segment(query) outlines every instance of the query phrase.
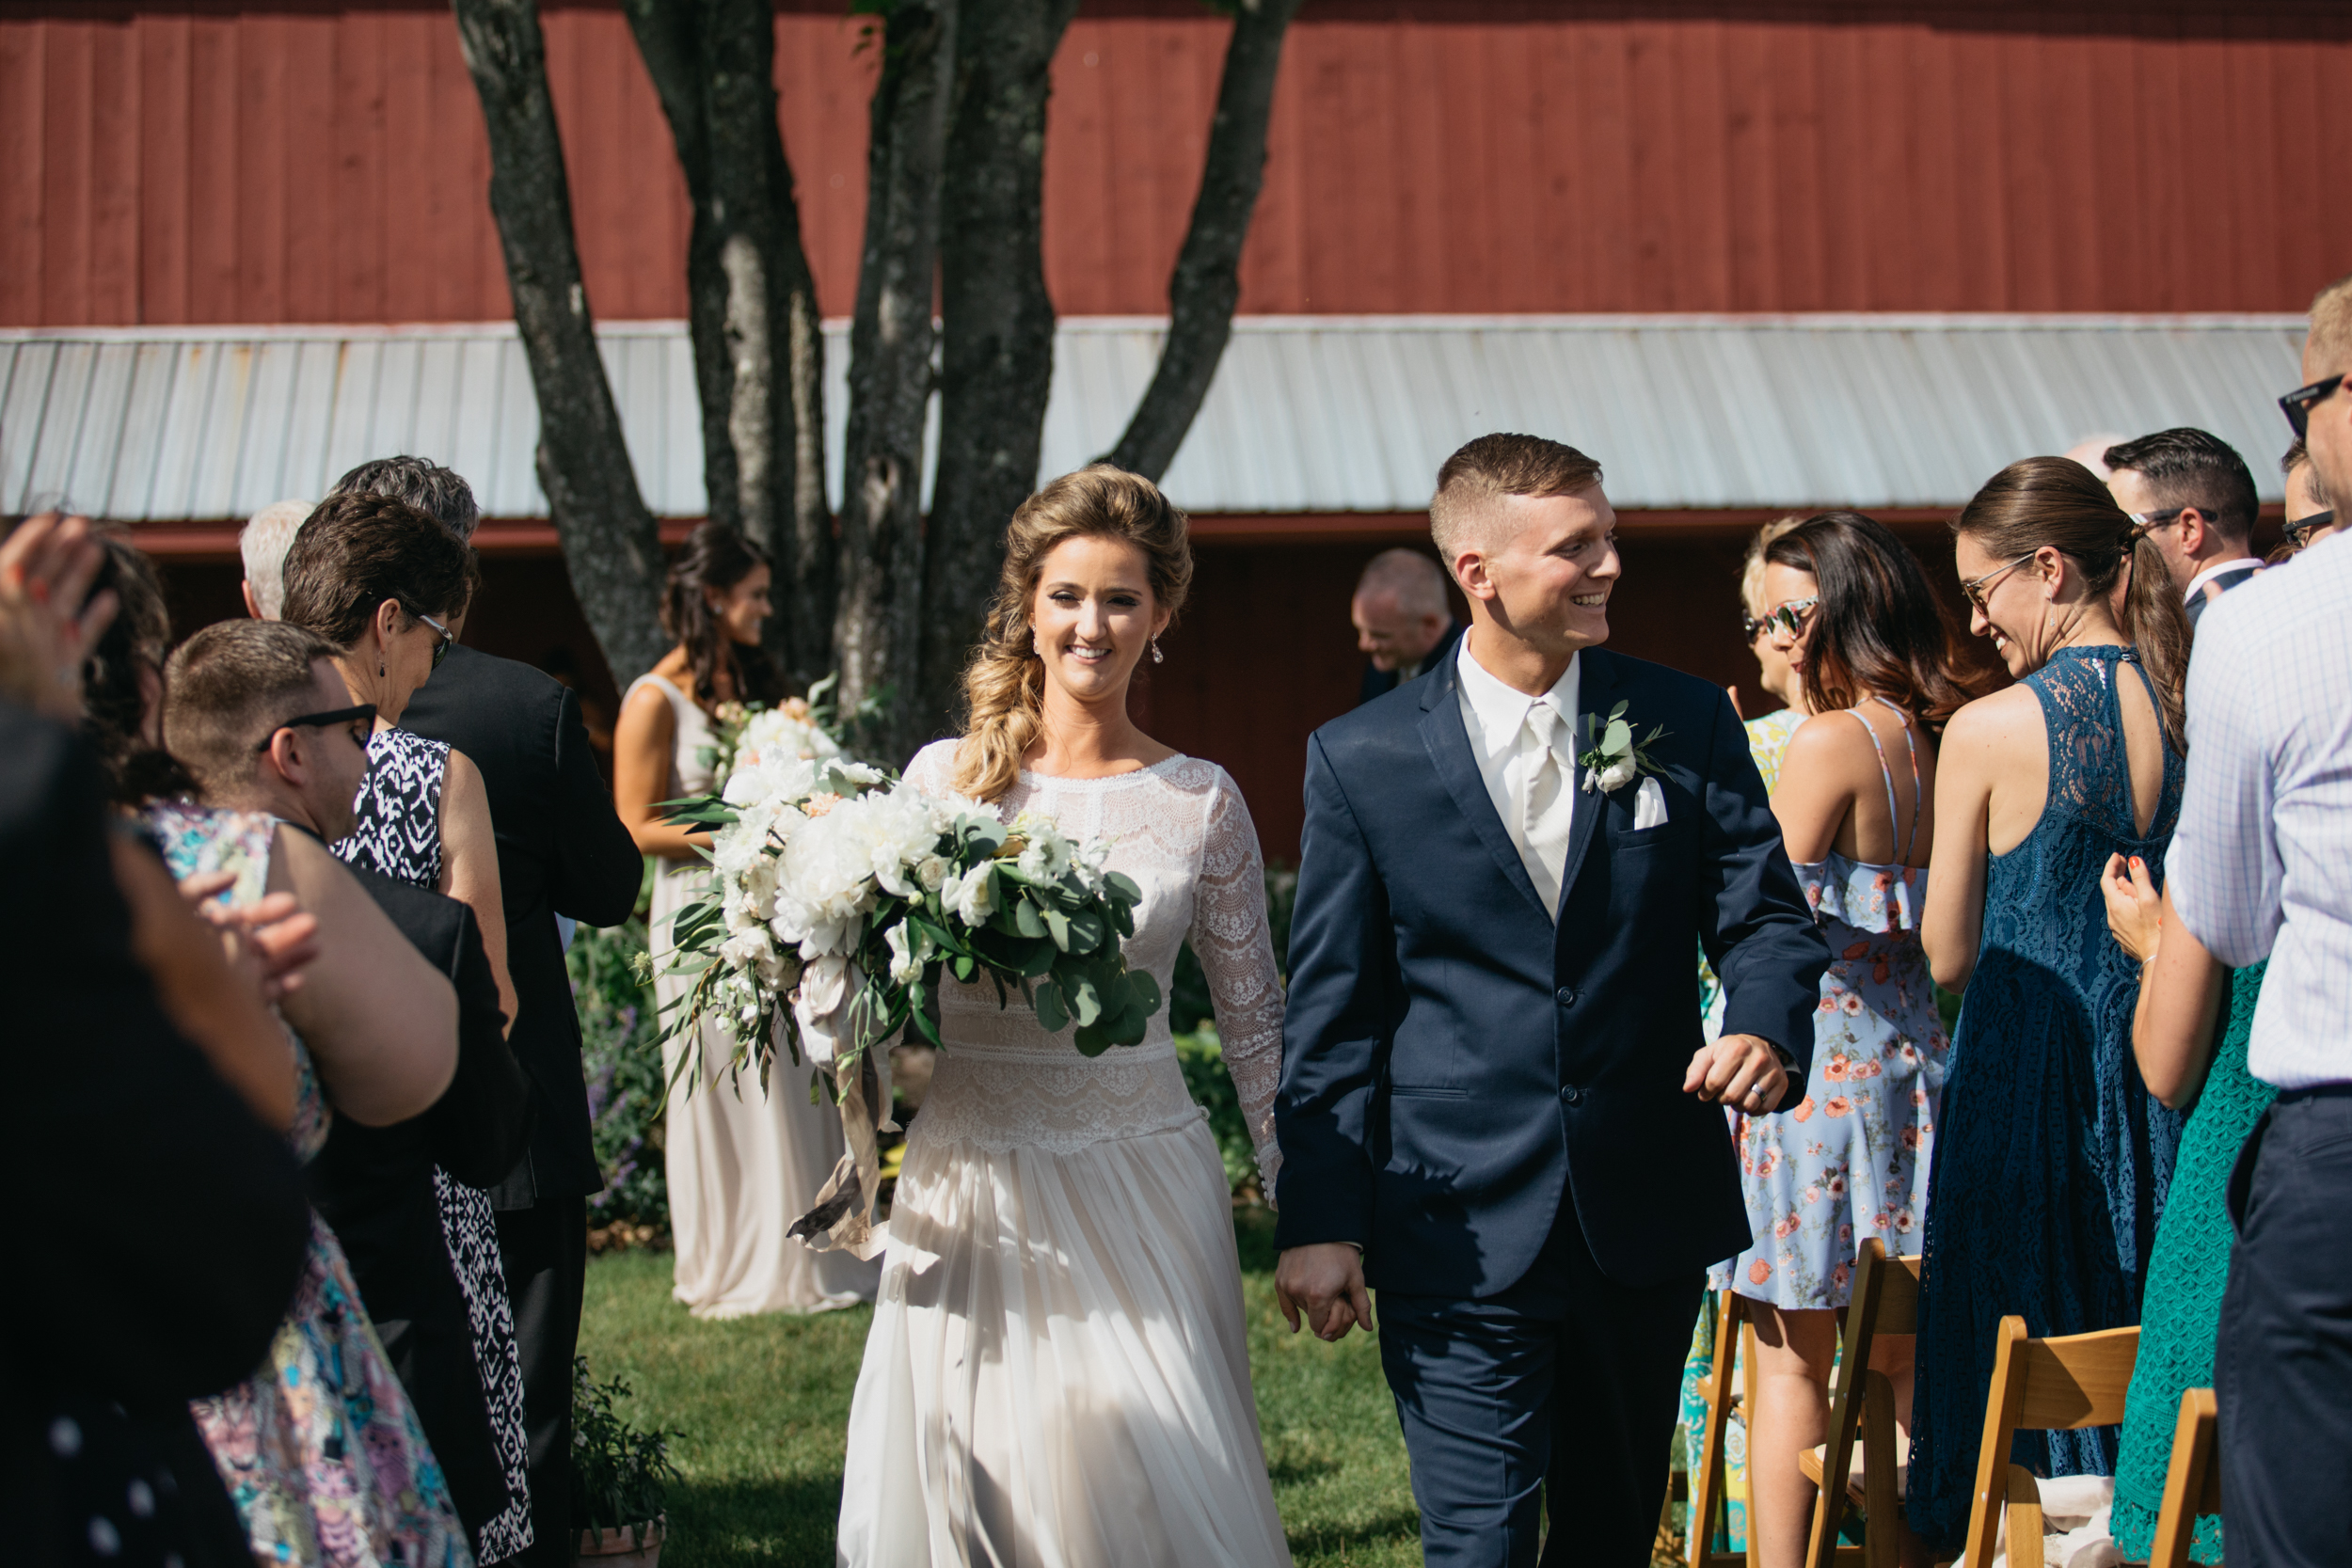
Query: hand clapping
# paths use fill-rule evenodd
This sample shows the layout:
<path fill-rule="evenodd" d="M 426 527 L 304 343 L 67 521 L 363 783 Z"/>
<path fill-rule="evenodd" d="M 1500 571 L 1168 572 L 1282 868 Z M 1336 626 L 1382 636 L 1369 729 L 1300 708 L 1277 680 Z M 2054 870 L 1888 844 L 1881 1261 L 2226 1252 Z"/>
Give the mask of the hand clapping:
<path fill-rule="evenodd" d="M 111 590 L 84 600 L 105 558 L 86 518 L 45 514 L 25 519 L 0 543 L 0 691 L 49 717 L 71 722 L 81 718 L 81 669 L 90 651 L 114 618 L 118 605 Z"/>

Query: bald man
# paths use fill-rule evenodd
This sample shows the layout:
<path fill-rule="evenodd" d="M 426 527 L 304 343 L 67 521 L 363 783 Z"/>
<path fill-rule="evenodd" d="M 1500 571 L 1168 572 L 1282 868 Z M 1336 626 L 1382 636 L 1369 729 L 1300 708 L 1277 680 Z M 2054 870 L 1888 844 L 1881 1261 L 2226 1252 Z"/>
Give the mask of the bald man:
<path fill-rule="evenodd" d="M 1359 693 L 1359 705 L 1386 693 L 1438 663 L 1458 641 L 1464 628 L 1452 616 L 1442 570 L 1435 560 L 1420 551 L 1399 547 L 1381 552 L 1366 565 L 1355 592 L 1350 610 L 1359 650 L 1369 657 Z"/>

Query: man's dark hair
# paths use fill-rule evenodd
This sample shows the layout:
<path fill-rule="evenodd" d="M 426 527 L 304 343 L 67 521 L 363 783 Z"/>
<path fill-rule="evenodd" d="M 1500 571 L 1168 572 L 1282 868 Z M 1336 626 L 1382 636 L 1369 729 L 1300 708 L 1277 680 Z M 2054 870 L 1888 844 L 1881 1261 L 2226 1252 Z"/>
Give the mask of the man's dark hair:
<path fill-rule="evenodd" d="M 2243 541 L 2251 537 L 2259 504 L 2251 473 L 2241 455 L 2226 442 L 2201 429 L 2181 426 L 2106 448 L 2102 459 L 2111 470 L 2133 470 L 2143 476 L 2157 496 L 2160 510 L 2193 507 L 2210 515 L 2223 536 Z"/>
<path fill-rule="evenodd" d="M 342 492 L 322 502 L 297 531 L 285 562 L 283 621 L 305 627 L 346 651 L 358 643 L 382 603 L 393 600 L 409 618 L 429 615 L 444 620 L 464 610 L 470 596 L 475 574 L 472 551 L 434 517 L 402 501 L 372 494 Z"/>
<path fill-rule="evenodd" d="M 372 460 L 356 467 L 335 483 L 328 496 L 349 493 L 379 496 L 401 501 L 438 521 L 462 541 L 469 543 L 481 518 L 477 501 L 466 480 L 451 469 L 420 457 L 404 455 Z"/>
<path fill-rule="evenodd" d="M 207 797 L 232 788 L 251 776 L 256 766 L 254 748 L 278 723 L 307 711 L 315 692 L 317 661 L 333 658 L 338 650 L 314 633 L 290 623 L 241 619 L 217 623 L 198 631 L 172 655 L 167 669 L 163 728 L 167 750 L 189 771 Z"/>

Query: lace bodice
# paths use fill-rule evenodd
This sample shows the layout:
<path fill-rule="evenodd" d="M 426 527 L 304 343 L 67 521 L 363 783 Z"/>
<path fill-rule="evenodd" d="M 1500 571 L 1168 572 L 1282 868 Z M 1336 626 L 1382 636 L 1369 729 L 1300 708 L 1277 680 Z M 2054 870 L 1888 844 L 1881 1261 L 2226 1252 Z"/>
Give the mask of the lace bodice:
<path fill-rule="evenodd" d="M 1267 922 L 1262 860 L 1248 810 L 1232 778 L 1213 763 L 1180 755 L 1141 770 L 1101 779 L 1073 780 L 1025 773 L 996 807 L 1006 820 L 1025 810 L 1048 814 L 1073 838 L 1106 837 L 1113 845 L 1107 864 L 1134 879 L 1143 894 L 1124 952 L 1130 966 L 1150 971 L 1167 997 L 1180 948 L 1188 936 L 1207 980 L 1225 1054 L 1269 1194 L 1279 1166 L 1271 1109 L 1280 1064 L 1283 1001 Z M 910 1141 L 958 1140 L 998 1150 L 1037 1144 L 1060 1151 L 1179 1126 L 1205 1116 L 1185 1092 L 1164 1007 L 1150 1020 L 1144 1042 L 1088 1060 L 1063 1036 L 1048 1036 L 1018 997 L 1001 1007 L 993 984 L 960 985 L 949 979 L 942 989 L 943 1052 Z M 908 768 L 908 780 L 928 790 L 949 791 L 956 741 L 927 746 Z"/>

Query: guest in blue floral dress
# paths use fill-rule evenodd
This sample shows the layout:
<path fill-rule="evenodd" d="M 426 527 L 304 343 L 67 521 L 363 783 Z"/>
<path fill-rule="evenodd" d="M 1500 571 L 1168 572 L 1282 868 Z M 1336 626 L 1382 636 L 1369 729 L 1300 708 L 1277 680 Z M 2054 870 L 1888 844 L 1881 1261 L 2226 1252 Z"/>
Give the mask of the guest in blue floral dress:
<path fill-rule="evenodd" d="M 1749 1298 L 1756 1335 L 1756 1403 L 1749 1415 L 1749 1519 L 1759 1563 L 1792 1568 L 1804 1558 L 1814 1489 L 1796 1465 L 1799 1452 L 1825 1440 L 1837 1312 L 1847 1302 L 1860 1243 L 1877 1237 L 1894 1257 L 1917 1253 L 1926 1201 L 1928 1163 L 1948 1050 L 1917 933 L 1932 817 L 1933 729 L 1971 695 L 1955 663 L 1956 633 L 1912 553 L 1880 524 L 1856 513 L 1820 514 L 1772 543 L 1765 552 L 1766 632 L 1800 676 L 1814 716 L 1788 742 L 1772 804 L 1793 863 L 1829 943 L 1805 1097 L 1787 1112 L 1733 1118 L 1754 1243 L 1715 1274 L 1712 1283 Z M 1873 1357 L 1901 1386 L 1908 1383 L 1907 1351 L 1890 1340 Z"/>
<path fill-rule="evenodd" d="M 2114 1473 L 2117 1429 L 2020 1433 L 2010 1456 L 1979 1454 L 1998 1323 L 2016 1314 L 2036 1338 L 2137 1324 L 2151 1244 L 2166 1202 L 2183 1122 L 2146 1088 L 2130 1049 L 2139 970 L 2109 936 L 2098 880 L 2113 855 L 2140 859 L 2156 883 L 2180 804 L 2187 632 L 2180 599 L 2144 521 L 2123 514 L 2090 470 L 2062 458 L 2013 463 L 1983 487 L 1956 521 L 1955 561 L 1979 632 L 1990 637 L 2018 685 L 1968 705 L 1948 725 L 1936 797 L 1936 867 L 1922 938 L 1939 983 L 1965 992 L 1933 1155 L 1924 1259 L 1906 1518 L 1933 1548 L 1956 1550 L 1968 1528 L 1980 1464 L 2016 1463 L 2042 1476 Z"/>

